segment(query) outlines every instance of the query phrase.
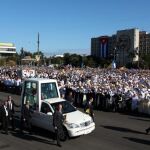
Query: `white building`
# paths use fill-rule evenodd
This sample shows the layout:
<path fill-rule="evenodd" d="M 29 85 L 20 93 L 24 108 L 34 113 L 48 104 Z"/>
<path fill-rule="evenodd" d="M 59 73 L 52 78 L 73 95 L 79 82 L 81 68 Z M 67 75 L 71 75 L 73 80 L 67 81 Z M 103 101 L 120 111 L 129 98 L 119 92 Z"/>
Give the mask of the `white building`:
<path fill-rule="evenodd" d="M 4 57 L 11 56 L 11 55 L 16 53 L 16 48 L 14 44 L 12 43 L 0 43 L 0 57 Z"/>

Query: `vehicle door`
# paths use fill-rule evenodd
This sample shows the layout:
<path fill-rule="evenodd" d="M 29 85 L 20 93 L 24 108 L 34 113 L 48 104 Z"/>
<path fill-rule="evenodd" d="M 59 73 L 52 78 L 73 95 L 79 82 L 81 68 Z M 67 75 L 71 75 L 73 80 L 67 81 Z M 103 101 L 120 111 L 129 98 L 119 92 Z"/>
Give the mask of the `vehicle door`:
<path fill-rule="evenodd" d="M 31 106 L 33 110 L 37 110 L 39 106 L 38 105 L 39 103 L 38 98 L 39 100 L 38 96 L 37 92 L 38 94 L 38 82 L 34 81 L 25 81 L 22 95 L 22 105 L 26 104 L 26 101 L 29 101 L 30 105 Z"/>
<path fill-rule="evenodd" d="M 34 113 L 34 118 L 33 118 L 36 125 L 37 123 L 37 126 L 42 128 L 45 129 L 52 131 L 53 129 L 53 118 L 52 111 L 49 104 L 45 102 L 42 102 L 40 112 L 34 112 L 35 114 Z"/>

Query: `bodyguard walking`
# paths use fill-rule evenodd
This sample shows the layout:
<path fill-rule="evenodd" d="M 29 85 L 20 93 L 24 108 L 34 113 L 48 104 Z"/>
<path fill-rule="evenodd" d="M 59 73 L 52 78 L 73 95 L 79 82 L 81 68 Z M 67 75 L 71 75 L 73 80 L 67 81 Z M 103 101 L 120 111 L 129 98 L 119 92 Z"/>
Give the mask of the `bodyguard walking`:
<path fill-rule="evenodd" d="M 94 121 L 95 121 L 94 117 L 93 104 L 93 97 L 90 97 L 89 100 L 86 105 L 84 109 L 85 113 L 89 114 L 91 116 L 93 120 Z"/>
<path fill-rule="evenodd" d="M 64 136 L 63 123 L 65 119 L 63 116 L 62 111 L 62 105 L 60 104 L 59 103 L 56 107 L 55 111 L 53 115 L 53 124 L 55 131 L 55 139 L 57 140 L 57 144 L 60 148 L 62 146 L 60 140 L 60 138 L 63 134 Z"/>
<path fill-rule="evenodd" d="M 8 119 L 9 115 L 8 117 L 9 113 L 8 115 L 7 101 L 5 101 L 4 104 L 1 109 L 2 113 L 2 121 L 3 131 L 5 131 L 1 133 L 8 134 L 8 129 L 9 123 Z"/>
<path fill-rule="evenodd" d="M 8 117 L 9 121 L 10 126 L 11 124 L 12 130 L 15 130 L 15 123 L 14 119 L 15 109 L 14 107 L 20 107 L 16 105 L 12 99 L 12 97 L 10 96 L 8 96 L 7 104 L 8 112 L 9 116 L 8 114 L 9 118 Z"/>
<path fill-rule="evenodd" d="M 20 128 L 22 133 L 23 129 L 27 128 L 30 134 L 32 134 L 31 125 L 31 116 L 32 118 L 31 113 L 33 113 L 33 112 L 29 104 L 29 101 L 26 101 L 26 104 L 23 106 L 22 111 L 21 121 L 21 125 Z"/>

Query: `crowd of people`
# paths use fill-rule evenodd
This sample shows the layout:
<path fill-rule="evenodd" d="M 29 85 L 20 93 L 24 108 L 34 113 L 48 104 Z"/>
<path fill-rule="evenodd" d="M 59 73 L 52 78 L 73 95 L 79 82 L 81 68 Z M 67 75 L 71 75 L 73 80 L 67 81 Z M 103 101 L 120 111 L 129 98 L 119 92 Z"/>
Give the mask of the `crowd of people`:
<path fill-rule="evenodd" d="M 138 107 L 139 103 L 145 100 L 150 101 L 150 70 L 133 70 L 135 69 L 130 70 L 124 69 L 112 69 L 90 68 L 74 68 L 70 66 L 66 66 L 58 69 L 46 67 L 34 67 L 35 73 L 34 77 L 47 78 L 57 79 L 60 91 L 62 97 L 71 100 L 73 104 L 79 107 L 84 107 L 86 103 L 92 95 L 93 99 L 94 109 L 100 110 L 111 111 L 124 111 L 129 112 L 134 111 L 138 111 Z M 29 75 L 21 76 L 17 73 L 23 68 L 19 67 L 4 68 L 0 68 L 0 90 L 14 93 L 19 94 L 21 93 L 21 85 L 24 79 L 32 76 Z M 73 99 L 69 98 L 70 92 Z"/>
<path fill-rule="evenodd" d="M 94 114 L 93 110 L 108 111 L 134 113 L 138 113 L 140 104 L 144 101 L 150 106 L 150 70 L 137 70 L 133 69 L 129 70 L 125 68 L 121 69 L 112 69 L 90 68 L 89 67 L 83 68 L 74 68 L 70 65 L 62 68 L 36 67 L 32 68 L 26 68 L 29 69 L 34 69 L 35 73 L 33 77 L 44 78 L 57 79 L 61 97 L 67 100 L 72 104 L 78 107 L 84 108 L 85 112 L 89 114 L 95 122 Z M 23 69 L 27 69 L 20 66 L 15 67 L 0 67 L 0 91 L 8 92 L 17 94 L 21 94 L 21 89 L 24 79 L 31 77 L 30 74 L 22 76 L 19 72 Z M 10 105 L 11 96 L 8 96 L 8 100 L 3 103 L 0 107 L 1 111 L 1 117 L 3 124 L 3 129 L 7 135 L 8 133 L 8 126 L 10 122 L 13 130 L 15 129 L 14 120 L 14 108 L 15 104 L 12 100 Z M 26 113 L 25 110 L 28 110 L 29 106 L 25 105 L 26 106 L 24 110 L 22 117 L 21 131 L 24 125 L 23 122 L 26 120 L 31 134 L 30 118 L 30 114 Z M 148 133 L 150 129 L 148 127 L 145 132 Z M 60 145 L 60 142 L 57 136 L 58 145 Z"/>

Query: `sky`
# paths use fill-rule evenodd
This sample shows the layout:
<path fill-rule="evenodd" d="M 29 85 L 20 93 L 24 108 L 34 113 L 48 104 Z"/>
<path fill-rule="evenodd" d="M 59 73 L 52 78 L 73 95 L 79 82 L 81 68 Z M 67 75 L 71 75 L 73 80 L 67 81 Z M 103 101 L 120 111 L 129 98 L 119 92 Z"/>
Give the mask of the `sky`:
<path fill-rule="evenodd" d="M 116 34 L 117 30 L 120 30 L 134 28 L 139 28 L 140 30 L 150 32 L 150 13 L 149 9 L 150 5 L 150 0 L 0 0 L 0 42 L 10 42 L 14 43 L 19 53 L 22 46 L 26 51 L 37 52 L 37 37 L 39 31 L 40 37 L 40 50 L 46 54 L 54 55 L 57 54 L 69 53 L 86 54 L 90 54 L 91 38 L 100 36 L 105 35 L 111 36 L 112 34 Z"/>

